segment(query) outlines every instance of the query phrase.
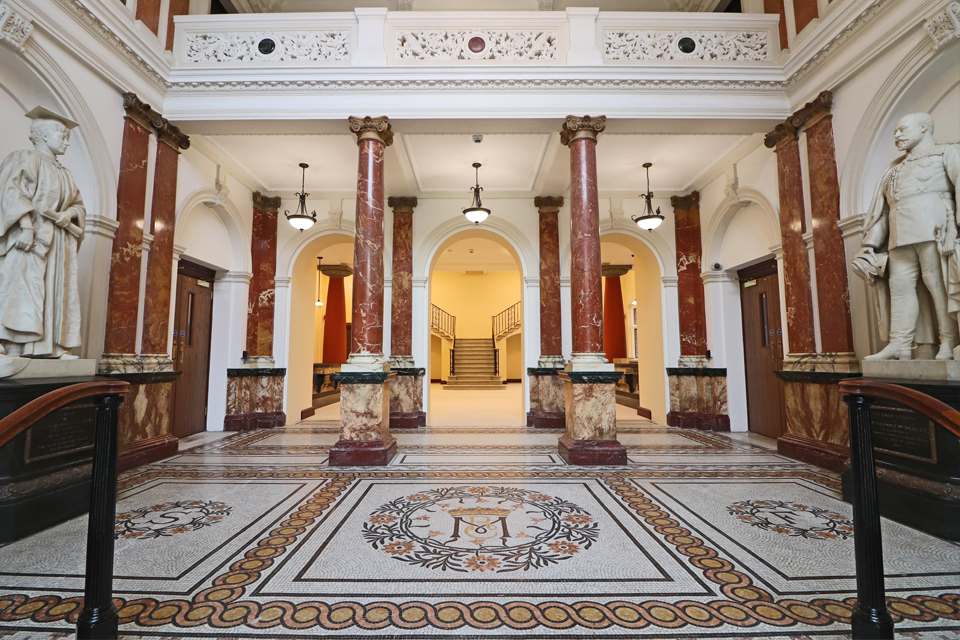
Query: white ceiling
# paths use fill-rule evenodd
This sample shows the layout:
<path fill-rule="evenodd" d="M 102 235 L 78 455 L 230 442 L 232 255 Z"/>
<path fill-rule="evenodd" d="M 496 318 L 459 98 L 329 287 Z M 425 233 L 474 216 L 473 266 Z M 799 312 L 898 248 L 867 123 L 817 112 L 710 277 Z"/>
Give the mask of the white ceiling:
<path fill-rule="evenodd" d="M 437 260 L 434 269 L 444 271 L 510 271 L 517 270 L 518 266 L 512 255 L 501 245 L 493 241 L 481 238 L 475 238 L 455 242 L 446 249 Z"/>
<path fill-rule="evenodd" d="M 353 263 L 354 249 L 354 244 L 343 242 L 325 248 L 317 257 L 323 256 L 322 264 L 327 265 L 334 265 L 345 264 L 352 267 Z"/>
<path fill-rule="evenodd" d="M 634 259 L 632 251 L 628 248 L 618 243 L 606 242 L 601 242 L 601 263 L 613 265 L 634 265 Z"/>

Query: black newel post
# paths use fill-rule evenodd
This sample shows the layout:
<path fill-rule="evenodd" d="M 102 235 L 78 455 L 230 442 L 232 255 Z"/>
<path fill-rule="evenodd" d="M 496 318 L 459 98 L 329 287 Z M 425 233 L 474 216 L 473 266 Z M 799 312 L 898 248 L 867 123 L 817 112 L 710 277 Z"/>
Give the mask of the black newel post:
<path fill-rule="evenodd" d="M 857 592 L 857 601 L 852 612 L 852 632 L 854 640 L 892 640 L 894 636 L 894 623 L 886 607 L 881 533 L 876 474 L 869 410 L 873 399 L 858 395 L 844 396 L 844 402 L 848 405 L 850 418 L 850 455 L 853 486 L 853 513 Z"/>
<path fill-rule="evenodd" d="M 90 508 L 87 541 L 84 605 L 77 622 L 77 640 L 116 640 L 118 636 L 118 614 L 112 600 L 117 480 L 118 426 L 118 410 L 123 400 L 122 396 L 106 396 L 94 399 L 94 403 L 97 407 L 94 444 Z"/>

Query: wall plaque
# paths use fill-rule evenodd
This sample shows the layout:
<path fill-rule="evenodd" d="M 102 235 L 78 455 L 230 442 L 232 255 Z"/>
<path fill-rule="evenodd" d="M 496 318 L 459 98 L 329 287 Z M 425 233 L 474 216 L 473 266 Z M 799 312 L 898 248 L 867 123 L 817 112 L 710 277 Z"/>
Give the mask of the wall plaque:
<path fill-rule="evenodd" d="M 39 421 L 27 430 L 24 451 L 24 462 L 29 463 L 90 449 L 93 447 L 94 437 L 96 408 L 92 406 L 80 406 L 60 410 Z"/>
<path fill-rule="evenodd" d="M 935 423 L 917 412 L 901 407 L 875 406 L 870 409 L 872 427 L 873 445 L 876 452 L 929 463 L 937 464 L 936 430 Z"/>

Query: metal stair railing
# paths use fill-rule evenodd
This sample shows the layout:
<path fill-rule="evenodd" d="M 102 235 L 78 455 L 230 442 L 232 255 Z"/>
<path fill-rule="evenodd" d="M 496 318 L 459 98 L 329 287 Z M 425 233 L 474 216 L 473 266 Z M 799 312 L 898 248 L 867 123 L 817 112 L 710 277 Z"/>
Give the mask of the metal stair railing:
<path fill-rule="evenodd" d="M 456 316 L 448 313 L 436 305 L 431 304 L 431 330 L 439 334 L 452 340 L 455 339 L 456 320 Z"/>
<path fill-rule="evenodd" d="M 99 380 L 67 386 L 53 391 L 31 401 L 0 420 L 0 448 L 14 438 L 54 411 L 81 400 L 92 399 L 96 408 L 90 503 L 88 520 L 83 608 L 77 618 L 77 640 L 116 640 L 118 636 L 118 613 L 112 599 L 117 484 L 118 416 L 119 407 L 129 389 L 129 383 L 117 380 Z"/>
<path fill-rule="evenodd" d="M 501 338 L 521 326 L 521 302 L 518 302 L 503 311 L 492 317 L 492 336 L 494 343 Z"/>
<path fill-rule="evenodd" d="M 857 640 L 894 638 L 894 624 L 886 605 L 883 564 L 882 541 L 875 462 L 872 435 L 870 408 L 877 398 L 895 402 L 919 413 L 960 437 L 960 412 L 938 400 L 921 392 L 897 385 L 854 378 L 841 381 L 839 385 L 843 400 L 848 406 L 850 418 L 850 457 L 853 486 L 853 511 L 857 596 L 851 617 L 852 637 Z"/>

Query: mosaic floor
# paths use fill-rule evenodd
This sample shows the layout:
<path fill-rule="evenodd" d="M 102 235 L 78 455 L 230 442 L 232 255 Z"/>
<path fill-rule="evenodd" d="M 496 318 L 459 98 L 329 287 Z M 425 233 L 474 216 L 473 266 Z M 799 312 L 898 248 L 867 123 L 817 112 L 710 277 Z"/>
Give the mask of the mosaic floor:
<path fill-rule="evenodd" d="M 486 427 L 439 427 L 398 434 L 399 454 L 389 467 L 329 469 L 326 452 L 338 437 L 334 421 L 312 420 L 281 429 L 233 434 L 199 434 L 182 443 L 180 455 L 122 474 L 116 526 L 117 548 L 115 591 L 125 637 L 262 638 L 650 638 L 845 637 L 854 593 L 853 532 L 849 506 L 840 500 L 837 475 L 778 456 L 768 440 L 748 435 L 683 431 L 637 420 L 620 422 L 621 441 L 628 447 L 630 465 L 616 468 L 569 467 L 555 454 L 559 431 Z M 85 517 L 0 548 L 0 638 L 67 638 L 81 603 Z M 886 520 L 883 525 L 888 596 L 899 637 L 935 640 L 960 637 L 960 547 Z"/>

